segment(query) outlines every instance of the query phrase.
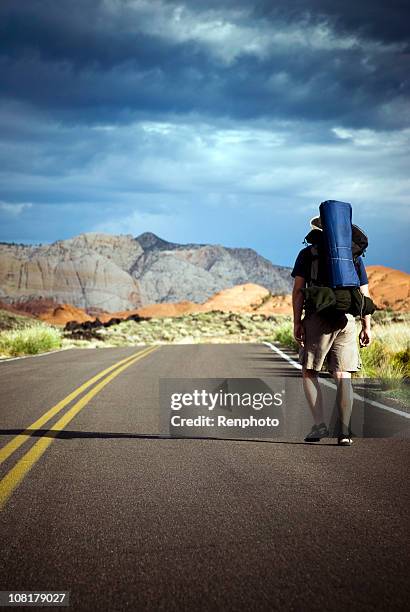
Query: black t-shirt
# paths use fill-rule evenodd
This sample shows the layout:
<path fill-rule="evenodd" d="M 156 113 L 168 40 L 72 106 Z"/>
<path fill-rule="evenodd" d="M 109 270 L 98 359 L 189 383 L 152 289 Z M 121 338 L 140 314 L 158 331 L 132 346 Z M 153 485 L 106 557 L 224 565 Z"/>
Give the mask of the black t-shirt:
<path fill-rule="evenodd" d="M 291 275 L 294 279 L 297 275 L 303 277 L 307 283 L 310 282 L 312 258 L 311 247 L 309 246 L 300 251 L 296 259 Z M 355 263 L 356 270 L 358 275 L 361 286 L 367 284 L 368 284 L 368 278 L 362 258 L 358 257 Z M 326 261 L 322 258 L 319 257 L 319 265 L 318 276 L 322 283 L 326 285 L 328 276 L 326 265 Z"/>

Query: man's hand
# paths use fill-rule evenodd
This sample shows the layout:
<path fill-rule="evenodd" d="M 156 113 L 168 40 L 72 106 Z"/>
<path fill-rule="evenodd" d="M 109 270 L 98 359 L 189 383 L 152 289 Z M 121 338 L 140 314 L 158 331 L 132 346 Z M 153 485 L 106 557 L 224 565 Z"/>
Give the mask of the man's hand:
<path fill-rule="evenodd" d="M 359 339 L 360 347 L 366 347 L 370 345 L 372 340 L 371 336 L 371 332 L 370 328 L 366 327 L 363 327 L 359 335 Z"/>
<path fill-rule="evenodd" d="M 362 325 L 362 329 L 359 335 L 359 343 L 361 348 L 368 347 L 371 343 L 372 338 L 371 337 L 371 331 L 370 327 L 371 323 L 371 316 L 366 314 L 361 320 Z M 369 288 L 368 283 L 360 287 L 361 292 L 365 296 L 370 297 Z"/>
<path fill-rule="evenodd" d="M 301 322 L 299 322 L 294 324 L 294 338 L 299 345 L 303 347 L 304 345 L 304 331 L 303 326 Z"/>

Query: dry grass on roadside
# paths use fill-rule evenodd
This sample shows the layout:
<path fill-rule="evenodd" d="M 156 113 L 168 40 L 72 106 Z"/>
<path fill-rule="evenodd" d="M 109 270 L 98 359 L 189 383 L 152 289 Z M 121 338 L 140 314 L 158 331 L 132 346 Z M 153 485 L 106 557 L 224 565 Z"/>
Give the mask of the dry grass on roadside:
<path fill-rule="evenodd" d="M 410 325 L 407 323 L 376 323 L 373 327 L 373 341 L 371 345 L 361 351 L 362 365 L 362 373 L 365 377 L 374 378 L 379 378 L 386 387 L 394 388 L 401 385 L 406 378 L 410 378 Z"/>
<path fill-rule="evenodd" d="M 27 328 L 4 331 L 0 333 L 0 356 L 5 357 L 12 357 L 24 355 L 32 355 L 37 354 L 55 349 L 61 348 L 62 344 L 62 335 L 60 331 L 54 328 L 39 324 Z"/>

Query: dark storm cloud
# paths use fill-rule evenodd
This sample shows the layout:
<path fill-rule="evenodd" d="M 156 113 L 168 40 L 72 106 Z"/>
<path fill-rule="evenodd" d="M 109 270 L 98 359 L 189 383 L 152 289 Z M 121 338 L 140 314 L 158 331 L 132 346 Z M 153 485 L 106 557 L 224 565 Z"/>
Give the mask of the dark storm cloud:
<path fill-rule="evenodd" d="M 386 250 L 385 244 L 406 245 L 408 212 L 409 96 L 410 57 L 406 29 L 409 21 L 407 4 L 330 0 L 254 0 L 189 0 L 0 0 L 0 240 L 49 241 L 85 231 L 138 234 L 148 230 L 174 241 L 218 242 L 233 246 L 252 246 L 277 263 L 289 265 L 306 231 L 307 220 L 317 212 L 317 202 L 330 198 L 352 201 L 356 222 L 374 236 L 368 261 L 407 268 L 406 249 Z M 391 241 L 378 227 L 390 227 Z"/>
<path fill-rule="evenodd" d="M 307 22 L 321 24 L 326 16 L 333 28 L 335 37 L 347 31 L 378 36 L 377 41 L 403 41 L 399 21 L 376 5 L 367 15 L 376 17 L 369 31 L 362 4 L 356 16 L 354 5 L 331 3 L 331 11 L 324 2 L 284 2 L 271 11 L 270 3 L 229 2 L 221 8 L 220 3 L 157 4 L 124 2 L 120 4 L 87 0 L 82 2 L 32 0 L 18 3 L 7 1 L 0 5 L 0 58 L 2 96 L 30 104 L 64 120 L 89 123 L 131 121 L 143 116 L 196 113 L 211 117 L 230 117 L 239 119 L 270 118 L 321 120 L 336 121 L 342 125 L 399 128 L 404 121 L 402 108 L 409 91 L 409 56 L 401 47 L 342 42 L 328 37 L 325 44 L 317 44 L 314 39 L 304 46 L 303 37 Z M 195 24 L 212 23 L 213 18 L 236 29 L 236 33 L 221 31 L 221 41 L 210 32 L 195 31 Z M 186 6 L 179 21 L 159 29 L 155 27 L 163 10 L 177 9 Z M 259 31 L 265 35 L 264 48 L 256 50 L 246 42 L 246 36 L 258 45 Z M 280 44 L 268 38 L 284 31 Z M 382 32 L 382 12 L 385 16 L 386 32 Z M 299 35 L 298 45 L 291 38 Z M 191 25 L 192 35 L 186 31 Z"/>
<path fill-rule="evenodd" d="M 300 16 L 315 21 L 327 20 L 334 25 L 336 29 L 342 32 L 355 33 L 361 36 L 385 42 L 402 42 L 409 43 L 409 30 L 408 25 L 410 17 L 410 3 L 406 0 L 359 0 L 291 0 L 281 6 L 268 0 L 256 2 L 255 14 L 275 16 L 281 16 L 286 19 Z"/>
<path fill-rule="evenodd" d="M 14 3 L 6 10 L 7 3 L 0 6 L 0 50 L 5 56 L 15 60 L 21 59 L 26 60 L 32 56 L 38 61 L 49 63 L 67 63 L 72 66 L 74 75 L 83 69 L 106 70 L 125 64 L 132 64 L 134 68 L 142 67 L 148 69 L 159 66 L 165 69 L 174 64 L 187 63 L 194 51 L 193 46 L 189 46 L 170 44 L 158 37 L 148 35 L 141 31 L 127 31 L 128 11 L 124 10 L 115 18 L 104 9 L 101 3 L 86 1 L 76 5 L 69 0 L 63 0 L 59 2 L 36 2 L 20 5 Z M 72 6 L 77 6 L 77 10 L 71 11 Z M 170 55 L 171 48 L 175 55 Z"/>
<path fill-rule="evenodd" d="M 337 30 L 347 33 L 356 33 L 362 36 L 385 42 L 410 42 L 409 32 L 410 6 L 408 0 L 291 0 L 279 2 L 272 0 L 256 0 L 252 2 L 248 0 L 224 0 L 223 5 L 232 9 L 240 7 L 245 10 L 255 19 L 268 18 L 274 20 L 300 20 L 314 22 L 321 22 L 326 21 L 333 24 Z M 206 6 L 215 10 L 219 9 L 221 5 L 220 0 L 207 0 Z M 194 10 L 199 4 L 194 0 L 185 0 L 184 4 L 189 4 Z M 173 4 L 175 0 L 165 0 L 167 4 Z M 202 7 L 205 3 L 200 3 Z"/>

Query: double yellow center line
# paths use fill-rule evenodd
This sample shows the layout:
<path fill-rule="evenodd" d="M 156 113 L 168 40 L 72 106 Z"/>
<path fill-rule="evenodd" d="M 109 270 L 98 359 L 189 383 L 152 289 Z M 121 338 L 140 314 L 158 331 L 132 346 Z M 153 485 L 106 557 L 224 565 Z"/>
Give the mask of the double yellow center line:
<path fill-rule="evenodd" d="M 27 474 L 48 448 L 55 438 L 88 403 L 93 397 L 122 372 L 139 360 L 156 350 L 158 347 L 149 347 L 114 364 L 87 381 L 51 408 L 27 428 L 23 433 L 16 436 L 0 450 L 0 465 L 27 441 L 36 431 L 47 423 L 64 408 L 87 389 L 93 387 L 80 399 L 53 425 L 48 428 L 48 435 L 39 439 L 31 448 L 3 478 L 0 482 L 0 509 L 1 511 L 9 498 Z"/>

